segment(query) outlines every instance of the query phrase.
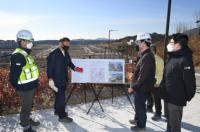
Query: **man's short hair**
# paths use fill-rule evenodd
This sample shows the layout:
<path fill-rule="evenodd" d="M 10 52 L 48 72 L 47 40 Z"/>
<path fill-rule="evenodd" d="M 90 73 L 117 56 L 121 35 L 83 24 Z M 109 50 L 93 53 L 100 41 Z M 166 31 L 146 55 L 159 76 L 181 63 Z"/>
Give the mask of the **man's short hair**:
<path fill-rule="evenodd" d="M 70 39 L 66 37 L 62 38 L 58 41 L 60 42 L 64 42 L 65 41 L 70 42 Z"/>
<path fill-rule="evenodd" d="M 187 45 L 189 40 L 187 35 L 185 34 L 179 33 L 174 34 L 172 35 L 172 39 L 173 39 L 175 43 L 179 43 L 182 47 L 183 48 L 187 47 Z"/>

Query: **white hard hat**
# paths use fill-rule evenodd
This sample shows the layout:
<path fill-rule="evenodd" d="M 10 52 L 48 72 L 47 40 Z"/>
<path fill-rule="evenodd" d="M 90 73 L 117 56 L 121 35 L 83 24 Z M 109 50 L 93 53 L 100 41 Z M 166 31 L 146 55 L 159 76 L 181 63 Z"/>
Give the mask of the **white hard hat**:
<path fill-rule="evenodd" d="M 151 37 L 149 33 L 143 32 L 145 33 L 141 33 L 137 34 L 136 41 L 136 43 L 141 40 L 145 40 L 146 42 L 151 43 Z"/>
<path fill-rule="evenodd" d="M 34 41 L 32 33 L 28 30 L 20 30 L 17 34 L 16 38 L 17 36 L 17 40 L 20 39 L 31 41 L 31 42 Z"/>

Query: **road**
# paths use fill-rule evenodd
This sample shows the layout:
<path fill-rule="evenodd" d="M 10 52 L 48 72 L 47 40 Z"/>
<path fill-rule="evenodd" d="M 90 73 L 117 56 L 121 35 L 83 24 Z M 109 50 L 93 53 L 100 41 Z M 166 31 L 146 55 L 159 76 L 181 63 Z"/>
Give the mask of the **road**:
<path fill-rule="evenodd" d="M 40 51 L 40 52 L 35 54 L 35 57 L 38 58 L 46 58 L 49 54 L 50 53 L 58 47 L 56 46 L 51 46 L 51 47 L 45 50 Z"/>

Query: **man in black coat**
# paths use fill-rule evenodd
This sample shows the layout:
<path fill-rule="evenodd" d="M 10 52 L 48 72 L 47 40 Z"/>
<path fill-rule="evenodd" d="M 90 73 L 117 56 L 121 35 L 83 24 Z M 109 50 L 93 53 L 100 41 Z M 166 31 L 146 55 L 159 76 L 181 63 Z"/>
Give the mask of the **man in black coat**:
<path fill-rule="evenodd" d="M 70 41 L 68 38 L 63 38 L 59 40 L 59 47 L 50 53 L 48 57 L 47 58 L 47 73 L 49 80 L 49 86 L 54 90 L 55 94 L 55 100 L 54 104 L 55 114 L 59 116 L 59 121 L 68 123 L 73 121 L 73 119 L 69 117 L 67 112 L 65 112 L 65 90 L 67 85 L 68 77 L 68 67 L 77 72 L 83 72 L 83 68 L 77 67 L 72 63 L 71 58 L 68 52 Z"/>
<path fill-rule="evenodd" d="M 135 118 L 136 119 L 128 121 L 132 124 L 136 126 L 130 128 L 133 131 L 144 131 L 146 127 L 146 122 L 147 118 L 146 113 L 146 105 L 145 103 L 147 98 L 147 94 L 151 91 L 154 86 L 155 78 L 155 61 L 154 54 L 151 52 L 150 47 L 151 41 L 151 37 L 149 33 L 141 33 L 139 34 L 138 34 L 136 39 L 136 43 L 139 47 L 140 57 L 139 61 L 137 62 L 136 69 L 134 74 L 134 78 L 132 79 L 132 83 L 130 88 L 128 90 L 129 93 L 132 93 L 134 91 L 136 92 L 135 97 L 135 105 L 136 111 Z"/>
<path fill-rule="evenodd" d="M 181 130 L 181 123 L 183 111 L 183 106 L 186 106 L 187 101 L 191 100 L 195 94 L 196 88 L 196 83 L 195 74 L 192 57 L 192 52 L 188 46 L 188 36 L 183 34 L 178 33 L 173 35 L 172 34 L 172 38 L 167 46 L 168 55 L 168 59 L 165 66 L 164 71 L 163 78 L 161 84 L 161 95 L 165 102 L 166 115 L 167 121 L 167 131 L 170 132 L 180 132 Z"/>

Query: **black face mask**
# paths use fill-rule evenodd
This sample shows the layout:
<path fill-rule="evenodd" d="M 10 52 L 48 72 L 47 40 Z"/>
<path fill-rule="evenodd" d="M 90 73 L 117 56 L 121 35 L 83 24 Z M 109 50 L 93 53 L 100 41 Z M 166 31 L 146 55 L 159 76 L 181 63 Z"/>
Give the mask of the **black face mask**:
<path fill-rule="evenodd" d="M 62 48 L 66 51 L 68 51 L 69 50 L 69 46 L 65 46 Z"/>

